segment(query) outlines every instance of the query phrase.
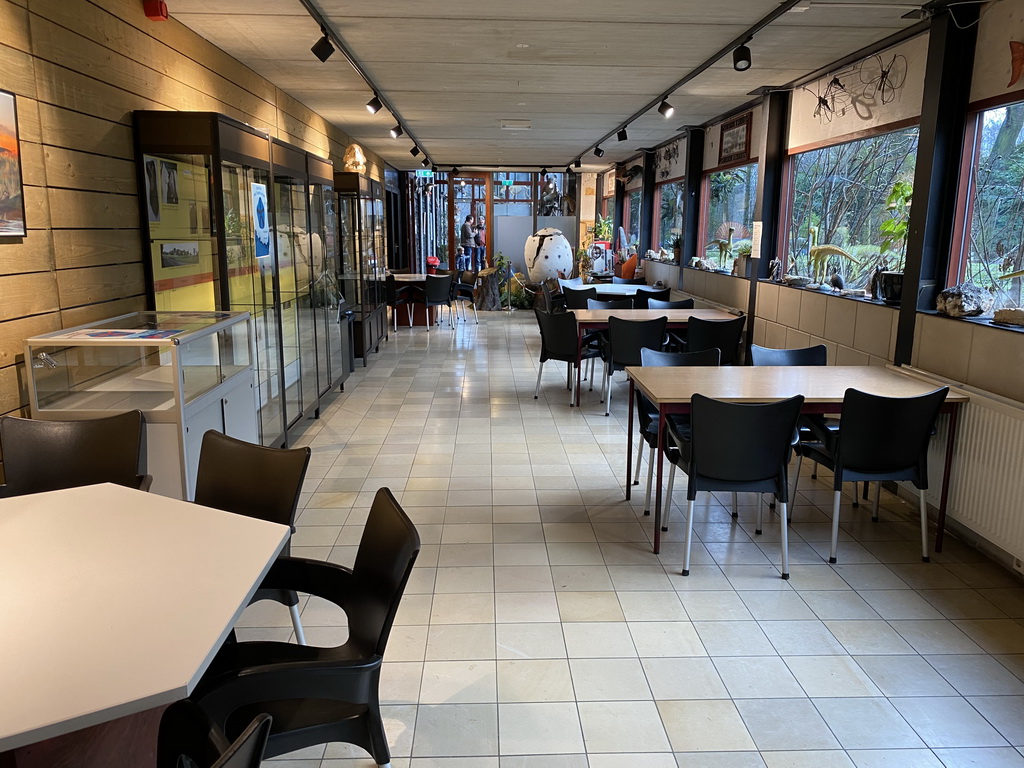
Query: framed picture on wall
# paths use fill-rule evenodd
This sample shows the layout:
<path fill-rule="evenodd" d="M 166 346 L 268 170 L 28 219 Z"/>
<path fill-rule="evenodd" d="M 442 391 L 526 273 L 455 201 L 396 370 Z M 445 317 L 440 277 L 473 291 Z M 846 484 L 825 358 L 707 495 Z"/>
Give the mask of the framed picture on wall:
<path fill-rule="evenodd" d="M 0 90 L 0 237 L 25 237 L 27 233 L 26 229 L 22 174 L 15 93 Z"/>
<path fill-rule="evenodd" d="M 748 159 L 750 155 L 750 141 L 751 113 L 747 112 L 722 124 L 721 128 L 719 164 L 724 164 Z"/>

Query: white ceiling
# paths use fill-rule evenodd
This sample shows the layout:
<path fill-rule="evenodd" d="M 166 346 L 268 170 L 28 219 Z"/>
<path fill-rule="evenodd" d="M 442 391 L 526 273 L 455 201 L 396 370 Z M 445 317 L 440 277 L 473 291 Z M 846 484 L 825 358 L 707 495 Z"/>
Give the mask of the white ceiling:
<path fill-rule="evenodd" d="M 440 3 L 406 0 L 317 0 L 317 7 L 437 165 L 564 166 L 778 6 L 777 0 L 458 0 Z M 749 101 L 751 91 L 762 85 L 781 86 L 915 23 L 901 18 L 912 0 L 873 0 L 861 3 L 812 0 L 803 12 L 788 11 L 750 41 L 753 65 L 746 73 L 735 72 L 728 56 L 668 97 L 677 112 L 667 121 L 654 108 L 630 124 L 628 141 L 607 140 L 603 161 L 584 154 L 584 168 L 598 169 L 668 140 L 687 125 L 699 125 Z M 321 30 L 297 0 L 170 0 L 172 16 L 288 92 L 399 169 L 417 168 L 408 134 L 393 140 L 388 132 L 396 119 L 385 110 L 371 116 L 364 107 L 373 94 L 340 53 L 321 64 L 310 51 Z M 532 130 L 515 132 L 499 129 L 502 118 L 532 120 Z"/>

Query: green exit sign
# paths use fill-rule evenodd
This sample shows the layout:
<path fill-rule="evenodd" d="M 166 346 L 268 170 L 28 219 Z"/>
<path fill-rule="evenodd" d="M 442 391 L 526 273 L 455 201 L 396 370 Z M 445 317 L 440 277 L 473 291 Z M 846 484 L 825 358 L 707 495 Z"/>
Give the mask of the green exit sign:
<path fill-rule="evenodd" d="M 513 186 L 513 180 L 509 180 L 505 179 L 507 180 L 501 180 L 502 187 L 503 186 Z"/>
<path fill-rule="evenodd" d="M 432 170 L 426 169 L 416 169 L 416 178 L 433 178 L 434 174 Z"/>

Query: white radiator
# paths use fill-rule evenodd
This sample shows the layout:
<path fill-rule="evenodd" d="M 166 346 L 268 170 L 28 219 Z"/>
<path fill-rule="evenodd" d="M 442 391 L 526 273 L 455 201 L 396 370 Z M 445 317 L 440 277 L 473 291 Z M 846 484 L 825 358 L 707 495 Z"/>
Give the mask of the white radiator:
<path fill-rule="evenodd" d="M 1024 407 L 1015 402 L 989 393 L 953 383 L 958 388 L 970 393 L 970 403 L 960 407 L 946 515 L 1016 558 L 1024 559 Z M 950 415 L 942 415 L 939 420 L 929 451 L 929 488 L 926 499 L 937 508 L 940 497 Z M 938 381 L 935 376 L 926 377 Z"/>

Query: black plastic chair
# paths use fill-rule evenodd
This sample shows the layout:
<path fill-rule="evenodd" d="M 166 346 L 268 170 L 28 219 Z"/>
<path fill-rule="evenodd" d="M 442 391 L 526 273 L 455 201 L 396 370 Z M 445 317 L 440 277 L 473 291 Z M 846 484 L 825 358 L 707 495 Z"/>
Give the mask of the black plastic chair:
<path fill-rule="evenodd" d="M 588 299 L 587 304 L 587 309 L 592 310 L 612 310 L 633 309 L 633 298 L 624 298 L 607 300 L 595 299 Z"/>
<path fill-rule="evenodd" d="M 578 345 L 578 326 L 574 312 L 566 312 L 553 314 L 534 309 L 541 336 L 541 352 L 534 398 L 538 400 L 544 364 L 551 359 L 568 363 L 567 385 L 570 390 L 570 408 L 575 404 L 575 390 L 573 372 L 579 377 L 580 373 L 576 368 Z M 582 359 L 592 361 L 601 354 L 600 349 L 585 345 L 582 349 Z M 593 377 L 593 368 L 591 374 L 591 382 Z"/>
<path fill-rule="evenodd" d="M 635 285 L 646 285 L 646 281 L 645 278 L 630 278 L 630 279 L 614 276 L 612 276 L 612 284 Z"/>
<path fill-rule="evenodd" d="M 839 526 L 839 510 L 843 482 L 862 481 L 876 483 L 872 519 L 878 521 L 880 481 L 911 481 L 919 491 L 922 561 L 928 562 L 926 491 L 928 487 L 927 464 L 927 451 L 939 411 L 949 391 L 947 386 L 923 395 L 907 398 L 892 398 L 865 393 L 852 388 L 846 390 L 841 413 L 842 417 L 838 431 L 817 430 L 817 443 L 801 442 L 797 447 L 798 458 L 794 496 L 799 478 L 800 461 L 806 456 L 830 469 L 834 472 L 832 533 L 829 563 L 836 563 Z"/>
<path fill-rule="evenodd" d="M 644 515 L 649 515 L 651 507 L 651 494 L 653 483 L 654 457 L 657 446 L 659 425 L 659 410 L 638 388 L 634 390 L 635 398 L 635 406 L 638 419 L 640 440 L 638 444 L 634 485 L 638 484 L 644 445 L 649 446 L 648 463 L 648 471 L 644 510 Z M 693 353 L 679 353 L 665 352 L 644 348 L 641 352 L 641 363 L 643 367 L 717 367 L 720 361 L 720 350 L 716 349 Z M 688 420 L 688 416 L 681 414 L 675 414 L 671 418 L 681 423 Z M 668 496 L 671 498 L 671 488 Z M 665 525 L 662 530 L 668 530 Z"/>
<path fill-rule="evenodd" d="M 288 526 L 295 532 L 294 522 L 303 483 L 311 455 L 311 448 L 277 449 L 249 443 L 212 430 L 204 433 L 199 460 L 194 498 L 196 504 Z M 298 597 L 294 591 L 258 590 L 250 602 L 269 599 L 288 606 L 298 644 L 306 644 L 298 607 Z M 281 554 L 286 557 L 290 552 L 290 542 L 286 542 Z"/>
<path fill-rule="evenodd" d="M 412 305 L 415 301 L 416 287 L 407 283 L 400 288 L 394 275 L 389 274 L 386 278 L 385 285 L 387 306 L 392 309 L 394 328 L 397 332 L 397 307 L 406 305 L 409 327 L 412 328 Z"/>
<path fill-rule="evenodd" d="M 686 351 L 693 352 L 716 348 L 720 349 L 722 353 L 721 365 L 732 365 L 737 361 L 739 354 L 739 345 L 741 336 L 747 321 L 746 317 L 741 316 L 730 320 L 707 320 L 692 316 L 687 326 Z"/>
<path fill-rule="evenodd" d="M 652 308 L 649 303 L 651 300 L 660 301 L 669 301 L 671 294 L 672 288 L 666 288 L 661 290 L 645 289 L 638 289 L 633 298 L 633 304 L 635 309 L 645 309 Z"/>
<path fill-rule="evenodd" d="M 157 746 L 157 768 L 260 768 L 272 720 L 268 714 L 258 715 L 243 731 L 232 744 L 203 710 L 192 699 L 183 699 L 170 705 L 161 717 Z"/>
<path fill-rule="evenodd" d="M 425 282 L 425 288 L 422 301 L 426 310 L 426 319 L 428 332 L 431 328 L 431 309 L 435 307 L 448 307 L 449 325 L 454 329 L 454 321 L 452 315 L 452 288 L 454 277 L 451 273 L 440 275 L 426 275 Z M 442 310 L 440 320 L 443 325 L 444 314 Z"/>
<path fill-rule="evenodd" d="M 0 443 L 2 447 L 6 485 L 0 486 L 0 497 L 22 495 L 109 482 L 142 490 L 148 490 L 153 479 L 147 474 L 140 474 L 145 421 L 141 411 L 134 410 L 108 417 L 68 421 L 33 420 L 10 416 L 0 417 Z"/>
<path fill-rule="evenodd" d="M 687 527 L 683 576 L 689 575 L 694 505 L 697 491 L 771 492 L 781 506 L 780 513 L 782 579 L 789 579 L 787 506 L 789 498 L 787 472 L 792 440 L 804 399 L 802 395 L 776 402 L 761 404 L 729 403 L 693 394 L 688 429 L 680 429 L 671 419 L 667 425 L 667 441 L 676 451 L 665 453 L 672 463 L 669 484 L 671 488 L 677 466 L 687 474 Z M 761 533 L 762 506 L 758 504 L 757 534 Z M 666 521 L 671 502 L 670 496 L 666 505 Z"/>
<path fill-rule="evenodd" d="M 222 647 L 192 695 L 230 739 L 261 713 L 271 714 L 273 721 L 265 753 L 268 758 L 314 745 L 340 741 L 365 748 L 379 766 L 391 762 L 379 704 L 380 669 L 393 621 L 421 545 L 416 528 L 387 488 L 381 487 L 373 501 L 351 570 L 333 563 L 292 557 L 280 558 L 272 566 L 262 586 L 271 589 L 292 589 L 326 599 L 346 612 L 347 628 L 337 628 L 343 643 L 335 647 L 317 647 L 278 642 L 229 642 Z"/>
<path fill-rule="evenodd" d="M 694 309 L 694 298 L 673 301 L 665 301 L 654 298 L 649 298 L 647 302 L 647 309 Z"/>
<path fill-rule="evenodd" d="M 542 285 L 542 289 L 544 298 L 546 311 L 549 313 L 560 313 L 566 311 L 566 298 L 560 289 L 556 290 L 555 286 L 558 284 L 554 281 L 545 281 Z"/>
<path fill-rule="evenodd" d="M 565 298 L 565 305 L 567 310 L 588 309 L 588 300 L 597 298 L 597 288 L 575 289 L 563 286 L 562 293 Z"/>
<path fill-rule="evenodd" d="M 463 305 L 463 321 L 467 319 L 464 304 L 469 303 L 474 310 L 475 321 L 479 325 L 479 318 L 477 309 L 475 303 L 475 288 L 478 277 L 478 272 L 471 270 L 463 270 L 457 276 L 457 282 L 454 283 L 454 298 L 456 306 Z"/>
<path fill-rule="evenodd" d="M 667 318 L 663 317 L 640 321 L 626 320 L 612 316 L 609 320 L 606 342 L 602 351 L 604 370 L 603 400 L 607 406 L 605 416 L 610 416 L 611 386 L 611 377 L 614 372 L 629 366 L 638 366 L 642 365 L 641 352 L 643 348 L 661 350 L 663 345 Z"/>

